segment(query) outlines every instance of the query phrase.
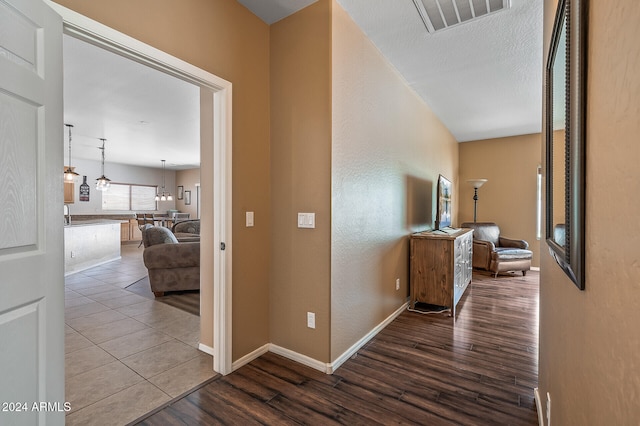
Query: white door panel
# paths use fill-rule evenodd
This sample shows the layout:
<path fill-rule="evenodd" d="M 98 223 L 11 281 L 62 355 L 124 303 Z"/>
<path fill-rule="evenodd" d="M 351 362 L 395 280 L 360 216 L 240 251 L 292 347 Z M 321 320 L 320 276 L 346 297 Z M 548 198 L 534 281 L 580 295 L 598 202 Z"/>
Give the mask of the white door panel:
<path fill-rule="evenodd" d="M 64 282 L 62 209 L 63 201 L 63 147 L 61 18 L 39 0 L 0 0 L 0 180 L 2 187 L 0 194 L 0 405 L 0 424 L 64 424 Z"/>

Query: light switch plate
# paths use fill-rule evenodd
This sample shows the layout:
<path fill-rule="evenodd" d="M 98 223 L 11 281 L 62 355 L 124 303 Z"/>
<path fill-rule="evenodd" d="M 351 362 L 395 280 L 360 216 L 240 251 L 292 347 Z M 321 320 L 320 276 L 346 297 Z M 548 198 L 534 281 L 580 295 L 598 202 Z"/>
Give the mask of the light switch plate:
<path fill-rule="evenodd" d="M 254 225 L 254 212 L 246 212 L 246 227 L 253 227 Z"/>
<path fill-rule="evenodd" d="M 315 329 L 315 313 L 311 312 L 307 312 L 307 327 L 310 328 Z"/>
<path fill-rule="evenodd" d="M 315 228 L 315 213 L 298 213 L 298 228 Z"/>

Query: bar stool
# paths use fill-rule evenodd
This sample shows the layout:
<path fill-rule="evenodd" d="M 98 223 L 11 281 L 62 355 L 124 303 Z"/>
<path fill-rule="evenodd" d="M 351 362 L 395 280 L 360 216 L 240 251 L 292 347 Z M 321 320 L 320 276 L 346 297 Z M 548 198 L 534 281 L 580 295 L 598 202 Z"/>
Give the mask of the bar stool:
<path fill-rule="evenodd" d="M 155 226 L 159 226 L 166 227 L 167 219 L 168 221 L 169 217 L 167 214 L 154 214 L 153 217 L 153 223 Z"/>
<path fill-rule="evenodd" d="M 182 221 L 189 220 L 190 218 L 190 213 L 174 213 L 173 216 L 173 223 L 175 224 Z"/>
<path fill-rule="evenodd" d="M 136 213 L 136 219 L 138 228 L 142 233 L 142 231 L 144 227 L 147 223 L 154 223 L 152 221 L 148 222 L 147 215 L 148 214 Z M 142 238 L 141 241 L 138 247 L 139 248 L 141 247 L 143 243 Z"/>

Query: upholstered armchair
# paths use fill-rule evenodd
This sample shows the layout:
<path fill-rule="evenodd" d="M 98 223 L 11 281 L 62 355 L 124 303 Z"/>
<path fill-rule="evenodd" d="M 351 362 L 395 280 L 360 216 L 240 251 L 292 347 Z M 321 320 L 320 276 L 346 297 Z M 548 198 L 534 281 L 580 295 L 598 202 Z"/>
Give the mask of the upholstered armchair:
<path fill-rule="evenodd" d="M 497 278 L 499 272 L 514 271 L 522 271 L 523 277 L 531 267 L 532 251 L 528 250 L 528 244 L 526 241 L 507 238 L 502 236 L 498 225 L 491 222 L 465 222 L 460 227 L 473 229 L 473 267 L 490 271 L 494 273 Z"/>
<path fill-rule="evenodd" d="M 145 247 L 143 255 L 144 263 L 148 270 L 151 289 L 156 297 L 162 297 L 166 291 L 200 290 L 200 242 L 178 242 L 174 234 L 167 228 L 147 224 L 143 229 L 143 242 Z"/>
<path fill-rule="evenodd" d="M 200 219 L 194 219 L 192 220 L 186 220 L 175 223 L 172 228 L 172 232 L 176 237 L 179 242 L 195 242 L 200 241 Z"/>

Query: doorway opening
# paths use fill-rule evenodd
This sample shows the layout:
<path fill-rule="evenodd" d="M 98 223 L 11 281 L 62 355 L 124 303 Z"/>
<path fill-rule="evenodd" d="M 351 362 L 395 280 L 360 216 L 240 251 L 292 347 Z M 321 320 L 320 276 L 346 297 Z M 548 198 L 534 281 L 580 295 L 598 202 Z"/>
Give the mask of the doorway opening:
<path fill-rule="evenodd" d="M 232 84 L 227 81 L 68 9 L 47 0 L 48 5 L 62 16 L 64 33 L 175 77 L 198 86 L 200 90 L 201 130 L 200 156 L 201 170 L 200 182 L 201 216 L 201 265 L 209 265 L 208 269 L 201 267 L 201 349 L 212 354 L 214 358 L 213 370 L 225 375 L 232 371 L 231 308 L 230 298 L 232 282 L 231 268 L 232 260 L 231 242 L 232 176 L 232 141 L 231 137 L 232 109 Z"/>

